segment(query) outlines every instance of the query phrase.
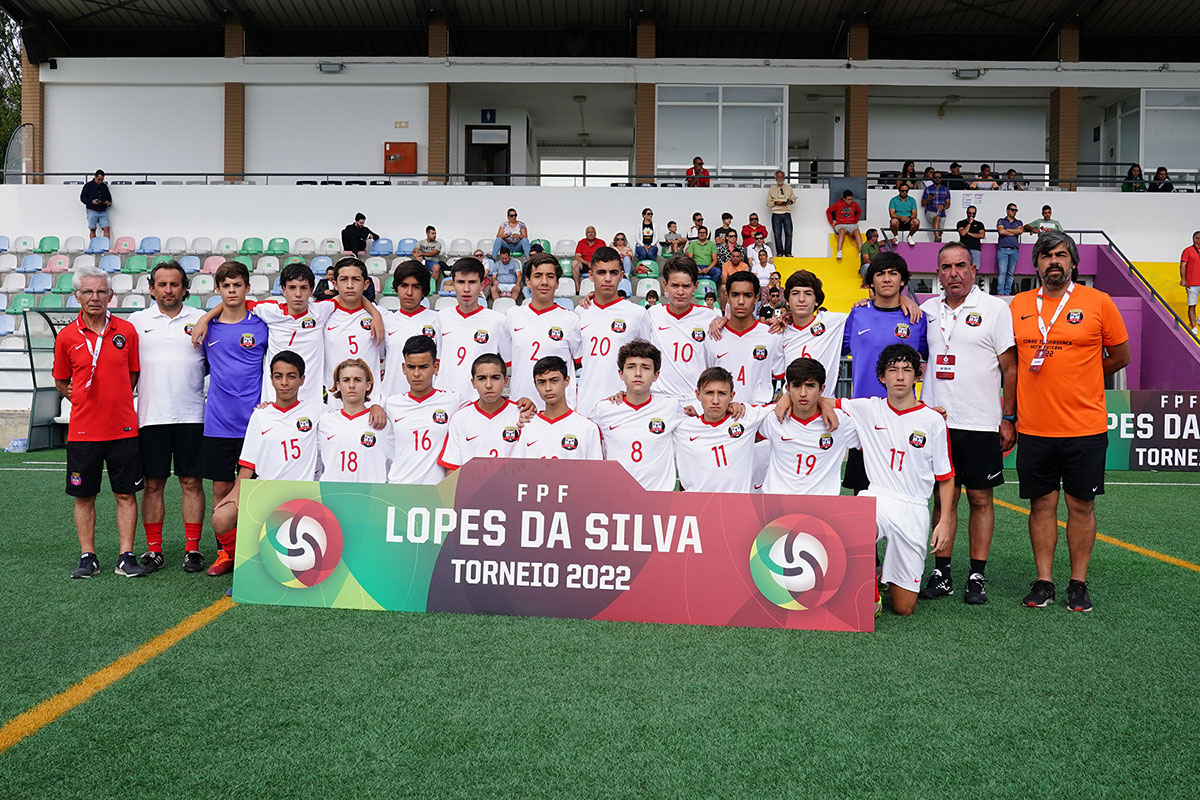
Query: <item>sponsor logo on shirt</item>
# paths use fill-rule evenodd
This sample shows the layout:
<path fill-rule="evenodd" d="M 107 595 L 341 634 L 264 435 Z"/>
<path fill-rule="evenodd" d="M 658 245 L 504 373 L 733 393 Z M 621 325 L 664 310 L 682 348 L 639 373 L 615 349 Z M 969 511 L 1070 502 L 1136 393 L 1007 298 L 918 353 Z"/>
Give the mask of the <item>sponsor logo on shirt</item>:
<path fill-rule="evenodd" d="M 577 449 L 579 445 L 577 437 L 568 434 L 563 437 L 561 441 L 561 446 L 563 450 L 573 451 Z"/>
<path fill-rule="evenodd" d="M 302 417 L 297 420 L 296 425 L 297 429 L 301 432 L 307 432 L 311 431 L 313 425 L 311 419 L 307 417 Z"/>
<path fill-rule="evenodd" d="M 665 430 L 665 422 L 661 419 L 656 418 L 650 420 L 648 427 L 650 432 L 654 434 L 662 434 Z"/>
<path fill-rule="evenodd" d="M 826 332 L 826 328 L 822 322 L 817 322 L 812 325 L 810 329 L 812 337 L 817 337 L 822 335 Z"/>
<path fill-rule="evenodd" d="M 921 431 L 913 431 L 910 435 L 908 442 L 909 442 L 910 446 L 917 448 L 922 448 L 925 446 L 927 439 L 926 433 Z"/>
<path fill-rule="evenodd" d="M 548 334 L 549 339 L 555 341 L 562 341 L 564 334 L 562 329 L 558 327 L 553 327 L 549 329 Z"/>
<path fill-rule="evenodd" d="M 520 433 L 519 428 L 512 426 L 508 426 L 502 432 L 502 437 L 505 442 L 510 443 L 518 441 Z"/>
<path fill-rule="evenodd" d="M 691 334 L 692 339 L 697 342 L 703 342 L 705 339 L 705 331 L 701 328 L 694 328 Z"/>
<path fill-rule="evenodd" d="M 82 478 L 80 472 L 72 472 L 69 478 L 70 484 L 77 487 L 82 485 Z"/>
<path fill-rule="evenodd" d="M 371 321 L 369 317 L 364 317 L 359 320 L 360 328 L 364 330 L 370 330 L 371 326 Z"/>
<path fill-rule="evenodd" d="M 831 434 L 827 433 L 823 433 L 819 439 L 818 445 L 821 450 L 827 450 L 831 448 L 833 444 L 833 438 Z"/>
<path fill-rule="evenodd" d="M 728 427 L 728 433 L 730 437 L 735 439 L 741 437 L 744 433 L 744 428 L 740 423 L 736 423 Z"/>
<path fill-rule="evenodd" d="M 431 326 L 427 325 L 422 327 L 422 334 L 428 337 L 433 338 L 435 334 L 435 329 Z"/>
<path fill-rule="evenodd" d="M 897 338 L 904 339 L 908 339 L 910 335 L 910 327 L 908 323 L 898 323 L 894 330 L 894 334 Z"/>
<path fill-rule="evenodd" d="M 306 317 L 301 321 L 300 326 L 303 329 L 311 329 L 316 327 L 316 323 L 315 319 L 311 317 Z"/>
<path fill-rule="evenodd" d="M 124 336 L 120 334 L 116 334 L 112 340 L 113 346 L 119 350 L 124 349 L 126 344 L 126 340 Z"/>
<path fill-rule="evenodd" d="M 376 442 L 376 437 L 373 433 L 367 432 L 362 435 L 360 439 L 362 446 L 370 448 L 375 446 Z"/>
<path fill-rule="evenodd" d="M 448 413 L 444 410 L 438 409 L 433 412 L 432 418 L 434 423 L 443 425 L 448 422 Z"/>
<path fill-rule="evenodd" d="M 1070 309 L 1066 315 L 1066 319 L 1069 324 L 1078 324 L 1084 320 L 1084 312 L 1080 309 Z"/>
<path fill-rule="evenodd" d="M 982 319 L 981 315 L 977 313 L 969 313 L 965 319 L 966 324 L 971 327 L 978 327 L 981 325 Z"/>
<path fill-rule="evenodd" d="M 251 349 L 255 346 L 256 342 L 254 334 L 250 333 L 242 333 L 240 339 L 240 346 L 247 349 Z"/>
<path fill-rule="evenodd" d="M 474 335 L 474 340 L 476 343 L 483 344 L 487 343 L 489 340 L 489 333 L 485 330 L 477 330 Z"/>
<path fill-rule="evenodd" d="M 766 359 L 768 352 L 766 347 L 760 345 L 753 348 L 752 357 L 756 360 L 761 361 Z"/>
<path fill-rule="evenodd" d="M 611 321 L 611 330 L 616 333 L 624 333 L 627 329 L 627 322 L 621 319 Z"/>

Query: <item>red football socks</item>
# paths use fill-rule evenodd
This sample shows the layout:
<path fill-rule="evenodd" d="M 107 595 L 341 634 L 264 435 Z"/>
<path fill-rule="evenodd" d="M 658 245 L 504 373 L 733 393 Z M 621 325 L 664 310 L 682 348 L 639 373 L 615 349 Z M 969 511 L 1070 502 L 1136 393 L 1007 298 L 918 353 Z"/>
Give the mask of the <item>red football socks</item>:
<path fill-rule="evenodd" d="M 221 548 L 232 557 L 235 551 L 236 535 L 236 527 L 223 534 L 217 533 L 216 535 Z"/>
<path fill-rule="evenodd" d="M 187 551 L 198 551 L 200 542 L 202 535 L 202 523 L 188 523 L 184 522 L 184 527 Z"/>
<path fill-rule="evenodd" d="M 143 523 L 149 552 L 154 553 L 162 553 L 162 533 L 163 523 L 147 523 Z"/>

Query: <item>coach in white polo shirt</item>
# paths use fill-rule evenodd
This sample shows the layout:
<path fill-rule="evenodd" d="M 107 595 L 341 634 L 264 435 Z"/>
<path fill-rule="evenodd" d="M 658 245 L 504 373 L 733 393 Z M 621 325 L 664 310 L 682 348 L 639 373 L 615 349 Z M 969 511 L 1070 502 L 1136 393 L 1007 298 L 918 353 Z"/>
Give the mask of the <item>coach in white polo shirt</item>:
<path fill-rule="evenodd" d="M 956 481 L 966 488 L 969 505 L 969 544 L 970 568 L 964 600 L 969 604 L 983 604 L 987 601 L 985 570 L 994 528 L 993 487 L 1003 484 L 1003 453 L 1015 443 L 1015 410 L 1016 350 L 1011 316 L 1006 302 L 981 291 L 976 284 L 976 271 L 970 251 L 957 242 L 943 246 L 938 253 L 938 277 L 944 292 L 921 305 L 928 316 L 929 361 L 925 366 L 922 399 L 926 405 L 945 408 Z M 948 543 L 935 554 L 935 566 L 919 596 L 933 598 L 954 594 L 950 566 L 955 530 L 952 526 Z M 956 506 L 959 493 L 953 494 Z"/>
<path fill-rule="evenodd" d="M 186 572 L 200 571 L 204 565 L 199 549 L 205 500 L 201 477 L 201 450 L 203 434 L 205 361 L 203 352 L 191 346 L 192 328 L 205 312 L 183 303 L 188 293 L 188 277 L 178 262 L 171 260 L 158 264 L 150 274 L 150 293 L 156 303 L 131 315 L 129 321 L 137 328 L 142 372 L 139 382 L 137 414 L 145 480 L 142 515 L 148 547 L 140 562 L 148 573 L 163 567 L 162 534 L 164 515 L 164 490 L 173 466 L 182 490 L 182 512 L 186 543 L 183 567 Z"/>

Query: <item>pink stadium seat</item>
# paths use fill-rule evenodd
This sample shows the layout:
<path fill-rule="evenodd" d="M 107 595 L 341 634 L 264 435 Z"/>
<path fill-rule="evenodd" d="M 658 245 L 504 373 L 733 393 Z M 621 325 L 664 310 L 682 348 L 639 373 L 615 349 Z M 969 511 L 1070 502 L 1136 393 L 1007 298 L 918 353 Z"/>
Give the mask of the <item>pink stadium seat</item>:
<path fill-rule="evenodd" d="M 120 254 L 125 254 L 132 253 L 136 250 L 137 242 L 133 237 L 125 236 L 116 239 L 111 251 Z"/>
<path fill-rule="evenodd" d="M 201 270 L 201 273 L 206 274 L 211 274 L 215 273 L 222 263 L 226 260 L 224 256 L 218 255 L 212 255 L 205 259 L 204 265 Z"/>
<path fill-rule="evenodd" d="M 68 256 L 64 254 L 49 255 L 44 271 L 50 273 L 60 273 L 69 271 L 70 265 L 70 260 Z"/>

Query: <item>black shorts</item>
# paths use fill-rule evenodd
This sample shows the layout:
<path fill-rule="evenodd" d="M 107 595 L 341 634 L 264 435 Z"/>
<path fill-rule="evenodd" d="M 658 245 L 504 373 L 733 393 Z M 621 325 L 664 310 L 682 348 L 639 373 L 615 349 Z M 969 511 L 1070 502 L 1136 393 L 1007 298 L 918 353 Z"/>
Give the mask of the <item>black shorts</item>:
<path fill-rule="evenodd" d="M 995 431 L 977 431 L 950 428 L 949 439 L 951 457 L 955 472 L 956 483 L 968 489 L 989 489 L 1004 484 L 1003 467 L 1003 456 L 999 433 Z"/>
<path fill-rule="evenodd" d="M 244 442 L 243 438 L 232 438 L 204 436 L 202 448 L 202 475 L 204 479 L 220 482 L 234 482 L 236 478 L 238 461 Z"/>
<path fill-rule="evenodd" d="M 172 462 L 174 466 L 174 474 L 181 477 L 199 477 L 202 471 L 203 423 L 167 424 L 145 426 L 138 431 L 145 477 L 153 479 L 167 479 L 172 473 Z"/>
<path fill-rule="evenodd" d="M 1033 499 L 1059 490 L 1061 480 L 1061 488 L 1075 498 L 1087 501 L 1104 492 L 1105 464 L 1108 437 L 1106 433 L 1075 437 L 1043 437 L 1020 433 L 1018 437 L 1017 464 L 1020 498 Z"/>
<path fill-rule="evenodd" d="M 140 446 L 136 436 L 122 439 L 103 441 L 68 441 L 66 446 L 67 458 L 66 494 L 75 497 L 93 497 L 100 493 L 103 469 L 107 466 L 111 491 L 115 494 L 133 494 L 144 488 Z"/>
<path fill-rule="evenodd" d="M 842 485 L 845 488 L 860 492 L 869 488 L 870 483 L 866 473 L 862 449 L 848 449 L 847 458 Z"/>

